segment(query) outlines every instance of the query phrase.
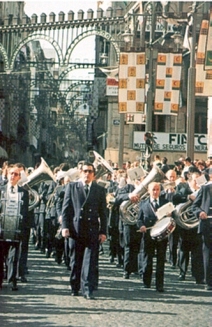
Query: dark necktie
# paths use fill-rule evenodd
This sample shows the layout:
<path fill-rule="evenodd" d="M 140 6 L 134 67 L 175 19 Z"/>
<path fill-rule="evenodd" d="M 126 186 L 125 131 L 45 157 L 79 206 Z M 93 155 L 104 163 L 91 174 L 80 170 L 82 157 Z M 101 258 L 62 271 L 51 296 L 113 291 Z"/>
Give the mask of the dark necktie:
<path fill-rule="evenodd" d="M 15 193 L 14 190 L 14 186 L 11 186 L 11 193 Z"/>
<path fill-rule="evenodd" d="M 85 184 L 84 189 L 87 197 L 89 189 L 89 188 L 88 184 Z"/>
<path fill-rule="evenodd" d="M 153 202 L 153 204 L 155 211 L 159 208 L 159 206 L 157 201 L 156 198 Z"/>

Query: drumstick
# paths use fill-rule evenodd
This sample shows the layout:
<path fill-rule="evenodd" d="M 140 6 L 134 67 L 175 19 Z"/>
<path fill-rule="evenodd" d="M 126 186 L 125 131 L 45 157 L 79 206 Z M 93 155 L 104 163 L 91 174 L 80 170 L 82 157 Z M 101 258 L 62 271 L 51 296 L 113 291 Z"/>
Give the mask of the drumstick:
<path fill-rule="evenodd" d="M 154 226 L 150 226 L 152 227 L 147 227 L 146 230 L 152 229 Z M 135 231 L 138 232 L 142 232 L 139 230 Z"/>

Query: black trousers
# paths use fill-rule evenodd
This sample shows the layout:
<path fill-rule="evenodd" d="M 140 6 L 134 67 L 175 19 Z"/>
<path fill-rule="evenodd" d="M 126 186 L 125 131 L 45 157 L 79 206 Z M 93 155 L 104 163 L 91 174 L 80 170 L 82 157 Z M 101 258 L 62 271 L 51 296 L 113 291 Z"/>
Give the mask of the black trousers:
<path fill-rule="evenodd" d="M 90 240 L 87 240 L 83 238 L 79 238 L 76 240 L 69 238 L 70 262 L 70 266 L 71 270 L 70 275 L 70 284 L 73 291 L 78 291 L 81 289 L 83 295 L 88 293 L 92 293 L 94 289 L 96 289 L 98 282 L 97 283 L 98 275 L 98 269 L 97 271 L 99 246 L 98 237 Z"/>
<path fill-rule="evenodd" d="M 204 279 L 203 262 L 202 246 L 202 242 L 201 235 L 197 233 L 197 228 L 195 228 L 187 230 L 180 228 L 179 233 L 179 262 L 180 274 L 181 274 L 185 276 L 186 275 L 189 262 L 190 254 L 191 252 L 191 262 L 192 276 L 197 280 L 195 281 L 200 281 Z"/>
<path fill-rule="evenodd" d="M 179 239 L 179 226 L 177 225 L 174 231 L 170 234 L 168 238 L 169 244 L 169 263 L 174 266 L 177 264 L 177 259 L 178 255 L 177 255 Z"/>
<path fill-rule="evenodd" d="M 130 273 L 134 272 L 138 272 L 138 268 L 139 264 L 138 263 L 139 253 L 140 247 L 141 233 L 136 232 L 137 230 L 137 225 L 124 225 L 123 235 L 124 237 L 124 271 Z"/>
<path fill-rule="evenodd" d="M 202 237 L 202 248 L 203 258 L 204 274 L 204 278 L 207 284 L 207 285 L 212 286 L 212 223 L 211 223 L 207 234 L 203 235 L 201 235 Z"/>
<path fill-rule="evenodd" d="M 19 274 L 22 278 L 26 273 L 27 266 L 28 252 L 29 244 L 30 232 L 30 228 L 24 228 L 22 232 L 20 251 L 21 251 L 20 255 L 19 268 Z"/>
<path fill-rule="evenodd" d="M 141 241 L 142 245 L 141 244 L 143 257 L 142 259 L 143 269 L 143 281 L 145 285 L 149 286 L 151 285 L 153 266 L 153 258 L 156 253 L 156 288 L 158 288 L 163 287 L 164 281 L 164 270 L 166 253 L 167 245 L 168 240 L 166 239 L 163 240 L 158 242 L 158 241 L 152 239 L 149 233 L 145 234 Z"/>

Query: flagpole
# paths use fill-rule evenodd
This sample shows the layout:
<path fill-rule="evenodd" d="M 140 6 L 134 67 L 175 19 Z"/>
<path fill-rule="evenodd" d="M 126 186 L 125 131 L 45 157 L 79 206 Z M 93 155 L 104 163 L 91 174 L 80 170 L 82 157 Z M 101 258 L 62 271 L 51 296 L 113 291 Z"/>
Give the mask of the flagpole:
<path fill-rule="evenodd" d="M 196 78 L 195 57 L 196 33 L 196 2 L 193 2 L 192 9 L 192 16 L 193 20 L 192 29 L 192 40 L 190 58 L 190 66 L 188 72 L 188 82 L 187 103 L 187 150 L 186 155 L 192 159 L 190 160 L 194 160 L 194 139 L 195 117 L 195 84 Z"/>

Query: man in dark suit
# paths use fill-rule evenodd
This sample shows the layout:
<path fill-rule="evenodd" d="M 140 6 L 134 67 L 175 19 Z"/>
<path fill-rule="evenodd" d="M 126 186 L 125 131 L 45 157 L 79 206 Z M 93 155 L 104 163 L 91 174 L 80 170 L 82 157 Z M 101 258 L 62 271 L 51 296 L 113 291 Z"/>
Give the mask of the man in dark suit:
<path fill-rule="evenodd" d="M 151 238 L 150 232 L 149 228 L 155 225 L 157 221 L 157 217 L 156 213 L 157 209 L 167 203 L 169 201 L 159 196 L 161 190 L 160 183 L 153 182 L 149 184 L 148 189 L 150 196 L 145 200 L 141 201 L 139 211 L 137 224 L 140 230 L 143 234 L 141 241 L 141 245 L 143 256 L 142 265 L 143 263 L 143 282 L 145 288 L 150 288 L 151 284 L 153 265 L 153 258 L 156 250 L 157 251 L 156 256 L 157 263 L 156 264 L 156 290 L 159 292 L 165 292 L 163 287 L 164 283 L 164 270 L 166 253 L 167 243 L 167 238 L 162 240 L 159 242 Z"/>
<path fill-rule="evenodd" d="M 18 262 L 19 258 L 19 248 L 20 244 L 19 240 L 21 240 L 23 236 L 24 229 L 27 224 L 28 217 L 28 213 L 29 197 L 28 192 L 21 187 L 17 185 L 21 177 L 20 170 L 16 165 L 11 165 L 8 170 L 8 184 L 0 186 L 1 198 L 1 209 L 2 221 L 6 222 L 7 228 L 5 228 L 5 223 L 0 227 L 2 228 L 0 236 L 0 288 L 2 288 L 3 277 L 4 273 L 4 262 L 5 256 L 7 259 L 7 280 L 12 283 L 12 290 L 16 291 L 17 289 Z M 19 214 L 21 218 L 18 227 L 21 232 L 15 232 L 17 229 L 16 224 L 19 220 Z M 11 230 L 7 231 L 8 226 L 11 226 Z"/>
<path fill-rule="evenodd" d="M 70 284 L 73 296 L 78 296 L 80 288 L 84 297 L 87 299 L 93 299 L 93 292 L 96 286 L 96 280 L 97 262 L 99 246 L 99 242 L 103 243 L 106 239 L 107 218 L 106 205 L 106 198 L 105 189 L 97 184 L 94 180 L 95 178 L 95 172 L 93 164 L 84 161 L 81 172 L 81 179 L 78 181 L 67 185 L 65 193 L 62 211 L 62 233 L 63 237 L 69 237 L 70 259 L 70 265 L 71 271 L 70 280 Z"/>
<path fill-rule="evenodd" d="M 198 234 L 202 235 L 202 240 L 203 244 L 202 248 L 203 256 L 204 276 L 206 284 L 206 289 L 212 291 L 212 217 L 212 171 L 211 167 L 208 171 L 210 180 L 207 184 L 203 185 L 199 191 L 196 198 L 193 203 L 192 207 L 192 211 L 194 212 L 196 217 L 200 219 L 198 230 Z"/>

